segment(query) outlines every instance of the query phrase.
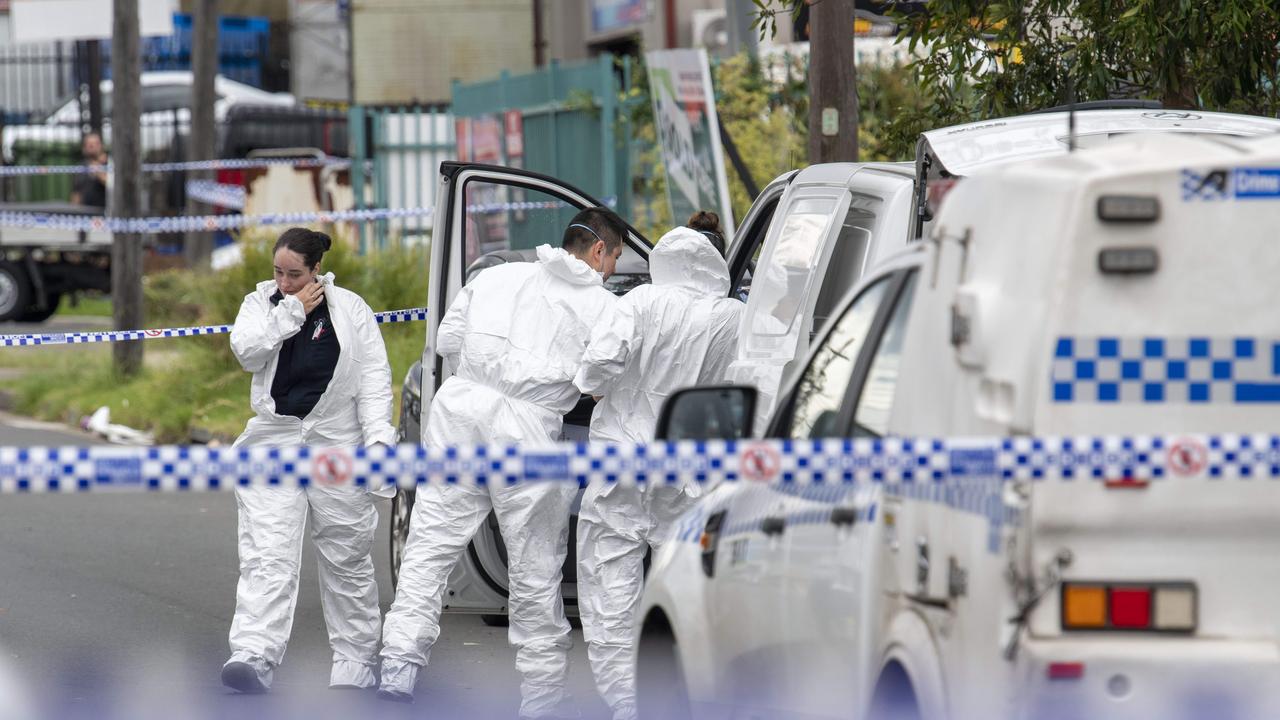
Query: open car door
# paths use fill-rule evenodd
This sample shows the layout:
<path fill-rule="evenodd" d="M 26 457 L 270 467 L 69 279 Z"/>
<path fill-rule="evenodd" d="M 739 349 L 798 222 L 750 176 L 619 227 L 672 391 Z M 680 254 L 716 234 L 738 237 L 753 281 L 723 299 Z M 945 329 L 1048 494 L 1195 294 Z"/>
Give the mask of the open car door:
<path fill-rule="evenodd" d="M 441 164 L 441 176 L 431 242 L 427 334 L 422 361 L 422 405 L 424 422 L 433 393 L 452 372 L 434 352 L 437 326 L 475 264 L 509 261 L 518 254 L 534 260 L 534 249 L 541 244 L 559 245 L 565 228 L 579 210 L 606 205 L 574 186 L 537 172 L 481 164 L 446 162 Z M 606 283 L 606 288 L 619 294 L 648 281 L 648 256 L 652 244 L 628 224 L 629 236 L 615 273 Z"/>

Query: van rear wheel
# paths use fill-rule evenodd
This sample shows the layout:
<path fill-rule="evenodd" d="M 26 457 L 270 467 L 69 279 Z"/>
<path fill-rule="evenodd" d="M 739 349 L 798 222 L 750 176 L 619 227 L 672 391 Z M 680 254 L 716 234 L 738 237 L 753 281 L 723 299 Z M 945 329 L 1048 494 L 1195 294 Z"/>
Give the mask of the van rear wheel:
<path fill-rule="evenodd" d="M 6 261 L 0 261 L 0 322 L 20 319 L 25 315 L 32 300 L 32 292 L 29 279 L 24 271 L 16 264 Z"/>

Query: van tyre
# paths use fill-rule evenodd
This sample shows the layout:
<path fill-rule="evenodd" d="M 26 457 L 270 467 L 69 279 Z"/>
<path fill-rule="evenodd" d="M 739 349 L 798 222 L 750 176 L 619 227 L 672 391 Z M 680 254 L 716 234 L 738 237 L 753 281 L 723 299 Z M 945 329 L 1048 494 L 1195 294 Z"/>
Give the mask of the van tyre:
<path fill-rule="evenodd" d="M 886 667 L 879 680 L 868 711 L 867 720 L 922 720 L 922 715 L 911 679 L 901 665 L 895 662 Z"/>
<path fill-rule="evenodd" d="M 55 314 L 59 306 L 62 296 L 60 292 L 47 292 L 45 306 L 43 309 L 37 309 L 34 303 L 31 307 L 20 319 L 21 321 L 35 323 L 43 322 Z"/>
<path fill-rule="evenodd" d="M 16 264 L 6 261 L 0 261 L 0 322 L 22 319 L 27 312 L 32 300 L 32 292 L 29 280 L 26 273 Z"/>

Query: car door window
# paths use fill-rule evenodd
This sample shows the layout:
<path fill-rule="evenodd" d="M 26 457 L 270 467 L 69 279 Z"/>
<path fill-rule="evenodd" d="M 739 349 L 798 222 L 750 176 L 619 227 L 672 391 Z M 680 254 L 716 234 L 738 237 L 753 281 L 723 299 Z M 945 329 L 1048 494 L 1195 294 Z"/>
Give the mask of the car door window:
<path fill-rule="evenodd" d="M 821 283 L 815 305 L 812 330 L 815 334 L 821 331 L 847 291 L 858 283 L 866 268 L 868 253 L 876 227 L 877 218 L 882 202 L 877 198 L 856 194 L 843 222 Z"/>
<path fill-rule="evenodd" d="M 749 294 L 753 275 L 771 222 L 774 216 L 783 191 L 779 190 L 770 198 L 764 198 L 759 212 L 752 220 L 750 225 L 739 229 L 738 236 L 730 250 L 735 262 L 734 274 L 736 282 L 729 296 L 745 301 Z"/>
<path fill-rule="evenodd" d="M 842 404 L 847 394 L 858 356 L 864 345 L 878 311 L 892 283 L 892 276 L 886 276 L 863 290 L 844 313 L 813 357 L 796 387 L 788 436 L 795 439 L 826 437 L 839 434 L 840 429 L 838 421 Z"/>
<path fill-rule="evenodd" d="M 882 437 L 889 433 L 889 422 L 902 360 L 902 353 L 910 311 L 913 299 L 916 277 L 913 272 L 905 281 L 897 303 L 881 337 L 870 365 L 855 408 L 853 433 L 854 437 Z"/>
<path fill-rule="evenodd" d="M 800 314 L 812 273 L 821 256 L 822 242 L 838 202 L 835 198 L 809 198 L 799 198 L 790 206 L 776 243 L 764 256 L 753 279 L 752 293 L 756 302 L 751 311 L 750 330 L 754 340 L 787 337 Z"/>

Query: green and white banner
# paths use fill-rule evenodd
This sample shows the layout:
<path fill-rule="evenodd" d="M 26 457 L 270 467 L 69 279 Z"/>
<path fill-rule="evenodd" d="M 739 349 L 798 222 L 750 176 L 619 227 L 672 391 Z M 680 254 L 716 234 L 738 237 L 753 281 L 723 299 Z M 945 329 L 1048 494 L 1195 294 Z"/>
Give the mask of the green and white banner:
<path fill-rule="evenodd" d="M 704 49 L 676 49 L 645 53 L 654 115 L 664 162 L 668 200 L 674 223 L 683 223 L 698 210 L 712 210 L 720 215 L 727 240 L 732 239 L 734 228 L 713 88 L 707 55 Z"/>

